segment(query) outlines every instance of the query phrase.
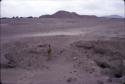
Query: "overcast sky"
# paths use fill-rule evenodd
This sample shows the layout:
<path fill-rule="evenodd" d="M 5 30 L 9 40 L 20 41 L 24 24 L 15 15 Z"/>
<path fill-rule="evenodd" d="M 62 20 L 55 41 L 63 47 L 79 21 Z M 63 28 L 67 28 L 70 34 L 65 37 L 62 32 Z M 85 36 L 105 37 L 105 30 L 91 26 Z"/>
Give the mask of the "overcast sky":
<path fill-rule="evenodd" d="M 95 15 L 99 16 L 112 15 L 119 15 L 124 16 L 124 4 L 123 0 L 3 0 L 1 3 L 1 16 L 4 17 L 20 16 L 24 17 L 31 16 L 38 16 L 46 14 L 51 14 L 55 13 L 55 12 L 60 10 L 64 10 L 72 12 L 77 12 L 78 14 L 87 15 Z"/>

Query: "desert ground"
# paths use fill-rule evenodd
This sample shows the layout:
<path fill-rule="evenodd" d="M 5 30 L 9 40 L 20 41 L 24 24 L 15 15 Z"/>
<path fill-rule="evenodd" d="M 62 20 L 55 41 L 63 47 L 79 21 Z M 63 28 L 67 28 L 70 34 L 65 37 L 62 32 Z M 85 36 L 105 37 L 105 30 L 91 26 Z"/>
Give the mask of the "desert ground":
<path fill-rule="evenodd" d="M 1 19 L 1 48 L 0 50 L 1 54 L 1 83 L 4 84 L 125 84 L 125 24 L 123 19 L 119 19 L 97 18 L 39 18 L 26 18 L 14 19 Z"/>

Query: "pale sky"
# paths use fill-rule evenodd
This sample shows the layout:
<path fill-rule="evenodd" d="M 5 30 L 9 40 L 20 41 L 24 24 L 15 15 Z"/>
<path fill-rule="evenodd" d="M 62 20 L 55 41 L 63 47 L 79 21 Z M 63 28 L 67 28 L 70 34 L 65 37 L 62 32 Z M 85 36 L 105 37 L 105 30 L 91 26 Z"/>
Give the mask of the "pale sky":
<path fill-rule="evenodd" d="M 95 15 L 100 16 L 113 15 L 117 15 L 124 16 L 125 11 L 124 8 L 124 4 L 123 0 L 3 0 L 1 3 L 1 15 L 2 17 L 6 17 L 21 16 L 21 17 L 34 16 L 38 17 L 38 16 L 46 14 L 51 14 L 55 13 L 55 12 L 60 10 L 64 10 L 72 12 L 77 12 L 78 14 L 85 15 Z"/>

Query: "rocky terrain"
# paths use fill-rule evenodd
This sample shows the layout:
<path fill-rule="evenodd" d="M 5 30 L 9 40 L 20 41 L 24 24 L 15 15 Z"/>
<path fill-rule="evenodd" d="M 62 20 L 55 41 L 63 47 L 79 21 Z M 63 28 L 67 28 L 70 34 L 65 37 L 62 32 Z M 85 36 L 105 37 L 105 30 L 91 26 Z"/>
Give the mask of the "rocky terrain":
<path fill-rule="evenodd" d="M 124 23 L 123 19 L 91 18 L 27 18 L 18 19 L 2 19 L 0 24 L 1 28 L 1 50 L 0 48 L 1 56 L 1 80 L 2 84 L 125 84 L 125 32 Z"/>

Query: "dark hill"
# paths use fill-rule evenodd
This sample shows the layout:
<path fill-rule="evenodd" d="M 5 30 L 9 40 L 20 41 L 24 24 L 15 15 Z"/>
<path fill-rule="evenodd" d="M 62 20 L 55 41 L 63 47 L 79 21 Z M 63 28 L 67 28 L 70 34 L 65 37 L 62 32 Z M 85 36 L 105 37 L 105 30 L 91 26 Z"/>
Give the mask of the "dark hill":
<path fill-rule="evenodd" d="M 38 18 L 95 18 L 97 16 L 92 15 L 94 16 L 84 15 L 80 15 L 74 12 L 62 11 L 57 11 L 57 12 L 51 15 L 43 15 Z"/>

